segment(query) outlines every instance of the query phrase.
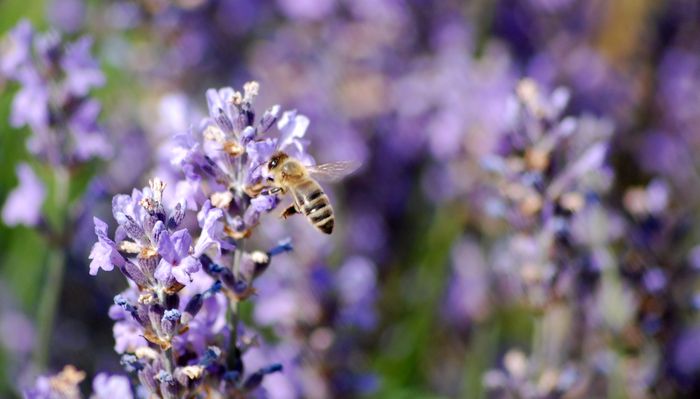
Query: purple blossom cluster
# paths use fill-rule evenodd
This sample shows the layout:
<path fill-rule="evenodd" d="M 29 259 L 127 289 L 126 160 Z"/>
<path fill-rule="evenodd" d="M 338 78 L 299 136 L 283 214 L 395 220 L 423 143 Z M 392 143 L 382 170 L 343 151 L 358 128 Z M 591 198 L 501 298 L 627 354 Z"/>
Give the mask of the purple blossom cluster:
<path fill-rule="evenodd" d="M 65 42 L 56 31 L 42 33 L 36 32 L 30 22 L 22 20 L 3 39 L 0 48 L 0 83 L 11 82 L 18 84 L 19 88 L 13 98 L 9 123 L 15 128 L 29 127 L 31 134 L 27 142 L 27 149 L 42 163 L 57 170 L 69 170 L 96 158 L 105 158 L 111 155 L 112 148 L 98 122 L 101 107 L 99 101 L 90 97 L 90 91 L 105 84 L 105 78 L 97 62 L 91 55 L 92 40 L 88 37 L 83 37 L 74 42 Z M 42 207 L 46 193 L 44 184 L 27 162 L 17 166 L 18 187 L 9 195 L 3 209 L 3 219 L 6 224 L 34 226 L 42 222 Z"/>
<path fill-rule="evenodd" d="M 499 305 L 518 304 L 537 314 L 535 336 L 530 357 L 513 347 L 503 357 L 504 368 L 489 371 L 484 377 L 485 388 L 495 397 L 544 397 L 582 392 L 595 396 L 601 394 L 590 379 L 610 354 L 606 348 L 596 347 L 595 342 L 606 334 L 619 332 L 624 322 L 619 313 L 628 311 L 620 304 L 610 303 L 612 293 L 621 295 L 619 282 L 612 272 L 614 266 L 612 244 L 622 233 L 621 218 L 606 206 L 604 198 L 611 188 L 613 175 L 606 161 L 613 130 L 611 122 L 588 115 L 565 116 L 570 93 L 561 87 L 547 94 L 532 80 L 525 79 L 519 83 L 509 107 L 511 118 L 494 152 L 482 158 L 482 167 L 486 170 L 481 204 L 485 226 L 493 219 L 505 221 L 512 231 L 508 233 L 499 231 L 491 255 L 482 254 L 472 238 L 456 247 L 453 265 L 455 276 L 447 296 L 448 307 L 461 325 L 483 319 L 485 311 L 491 307 L 486 293 L 477 291 L 465 296 L 460 293 L 474 291 L 469 287 L 488 281 L 501 293 Z M 578 331 L 583 339 L 575 341 L 565 339 L 569 331 Z M 475 267 L 466 263 L 465 255 L 481 259 Z M 484 261 L 492 264 L 492 270 L 483 267 Z M 580 352 L 580 362 L 571 361 Z M 603 222 L 606 228 L 597 228 Z"/>
<path fill-rule="evenodd" d="M 52 376 L 42 376 L 37 379 L 35 386 L 25 392 L 25 397 L 32 399 L 46 399 L 53 398 L 78 399 L 82 397 L 79 385 L 86 377 L 85 373 L 72 366 L 65 366 L 62 371 Z M 129 381 L 126 377 L 102 373 L 95 376 L 93 381 L 91 398 L 105 399 L 117 397 L 127 399 L 132 399 L 134 396 L 131 390 Z"/>
<path fill-rule="evenodd" d="M 88 37 L 83 37 L 72 43 L 65 43 L 58 32 L 37 33 L 28 21 L 22 21 L 3 39 L 0 75 L 3 80 L 16 82 L 21 86 L 13 99 L 10 123 L 14 128 L 29 127 L 32 134 L 27 143 L 28 150 L 41 159 L 53 165 L 70 165 L 96 157 L 110 156 L 111 148 L 97 122 L 101 107 L 98 101 L 87 96 L 91 90 L 105 84 L 105 78 L 97 62 L 91 55 L 92 40 Z"/>
<path fill-rule="evenodd" d="M 255 294 L 254 281 L 266 271 L 273 257 L 291 250 L 291 244 L 286 240 L 266 251 L 246 250 L 246 242 L 259 223 L 260 217 L 276 208 L 278 201 L 276 196 L 262 191 L 268 176 L 267 163 L 274 151 L 282 150 L 306 163 L 314 161 L 305 151 L 304 137 L 309 119 L 292 111 L 281 113 L 279 105 L 269 108 L 256 123 L 254 104 L 260 86 L 255 82 L 248 82 L 241 93 L 229 88 L 207 90 L 209 116 L 186 132 L 175 135 L 172 163 L 182 170 L 182 179 L 175 184 L 179 200 L 169 205 L 164 196 L 166 183 L 155 177 L 145 189 L 115 196 L 112 201 L 112 214 L 118 225 L 112 240 L 105 222 L 95 217 L 95 233 L 98 239 L 90 254 L 90 274 L 119 269 L 129 282 L 129 288 L 115 297 L 109 316 L 114 320 L 115 350 L 121 354 L 125 370 L 138 376 L 140 387 L 151 395 L 173 398 L 189 396 L 213 391 L 229 397 L 242 397 L 258 390 L 265 376 L 283 370 L 280 363 L 267 364 L 251 371 L 247 364 L 248 351 L 260 344 L 255 334 L 240 325 L 239 304 Z M 196 221 L 186 219 L 196 210 Z M 270 134 L 275 126 L 280 134 Z"/>

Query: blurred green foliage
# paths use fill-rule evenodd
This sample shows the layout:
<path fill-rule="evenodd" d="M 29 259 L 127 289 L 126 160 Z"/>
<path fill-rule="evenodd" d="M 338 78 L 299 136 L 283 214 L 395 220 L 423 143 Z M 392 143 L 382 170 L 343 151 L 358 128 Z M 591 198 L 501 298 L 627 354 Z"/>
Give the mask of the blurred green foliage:
<path fill-rule="evenodd" d="M 0 222 L 0 279 L 8 286 L 1 288 L 9 290 L 4 294 L 18 299 L 20 308 L 30 315 L 34 314 L 43 272 L 43 266 L 47 251 L 42 239 L 35 231 L 25 228 L 17 228 L 9 229 Z M 0 86 L 0 165 L 4 166 L 0 170 L 0 204 L 4 202 L 10 190 L 16 185 L 15 166 L 18 162 L 28 159 L 24 145 L 28 132 L 24 130 L 18 130 L 8 126 L 8 120 L 14 87 Z M 39 1 L 3 0 L 0 4 L 0 31 L 4 32 L 11 28 L 22 18 L 30 19 L 39 26 L 44 26 L 44 3 Z M 10 376 L 6 375 L 6 367 L 1 366 L 8 361 L 6 355 L 0 351 L 0 397 L 10 396 L 11 385 L 8 380 Z"/>

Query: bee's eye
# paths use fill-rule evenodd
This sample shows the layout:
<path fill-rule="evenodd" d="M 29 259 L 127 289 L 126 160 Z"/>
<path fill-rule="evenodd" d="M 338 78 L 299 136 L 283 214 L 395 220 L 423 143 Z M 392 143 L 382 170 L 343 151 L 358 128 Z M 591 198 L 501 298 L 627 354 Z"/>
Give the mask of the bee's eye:
<path fill-rule="evenodd" d="M 272 159 L 269 163 L 268 168 L 270 168 L 271 169 L 276 167 L 278 163 L 277 159 Z"/>

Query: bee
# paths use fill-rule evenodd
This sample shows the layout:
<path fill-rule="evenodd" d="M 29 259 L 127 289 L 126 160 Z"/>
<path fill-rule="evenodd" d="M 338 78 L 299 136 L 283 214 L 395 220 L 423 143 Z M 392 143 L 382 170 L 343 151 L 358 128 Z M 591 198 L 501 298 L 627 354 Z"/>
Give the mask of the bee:
<path fill-rule="evenodd" d="M 315 228 L 326 234 L 332 234 L 335 222 L 333 208 L 326 193 L 317 181 L 334 182 L 355 171 L 360 166 L 357 162 L 347 161 L 335 162 L 312 166 L 305 166 L 298 160 L 281 151 L 276 151 L 268 161 L 267 168 L 270 175 L 269 180 L 272 187 L 268 192 L 273 194 L 279 192 L 285 194 L 290 191 L 293 201 L 282 213 L 280 217 L 287 218 L 298 213 L 303 214 Z"/>

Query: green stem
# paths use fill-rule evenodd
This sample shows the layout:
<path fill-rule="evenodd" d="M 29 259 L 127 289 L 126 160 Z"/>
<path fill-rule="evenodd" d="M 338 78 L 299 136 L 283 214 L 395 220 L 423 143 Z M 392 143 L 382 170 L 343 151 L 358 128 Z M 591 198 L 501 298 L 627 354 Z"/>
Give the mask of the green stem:
<path fill-rule="evenodd" d="M 37 345 L 34 354 L 34 363 L 38 372 L 45 370 L 49 356 L 49 350 L 56 310 L 59 302 L 66 259 L 65 252 L 60 248 L 50 250 L 47 267 L 47 276 L 40 300 L 37 316 Z"/>
<path fill-rule="evenodd" d="M 59 301 L 63 282 L 63 277 L 66 264 L 66 254 L 63 242 L 52 240 L 52 246 L 49 250 L 46 273 L 46 279 L 42 290 L 37 313 L 37 343 L 33 358 L 36 371 L 41 372 L 45 370 L 49 359 L 50 344 L 55 316 Z M 58 166 L 54 170 L 55 204 L 58 217 L 52 236 L 61 237 L 68 233 L 65 231 L 68 220 L 69 172 L 66 168 Z"/>
<path fill-rule="evenodd" d="M 172 348 L 173 347 L 167 347 L 169 348 L 164 351 L 163 352 L 163 357 L 165 365 L 166 371 L 172 375 L 173 371 L 175 363 L 174 354 Z"/>
<path fill-rule="evenodd" d="M 237 344 L 238 333 L 239 315 L 238 309 L 240 301 L 236 300 L 226 299 L 229 303 L 227 314 L 227 319 L 231 333 L 229 342 L 229 351 L 234 350 Z M 239 274 L 241 258 L 242 258 L 243 251 L 237 247 L 234 252 L 233 275 L 237 279 Z"/>
<path fill-rule="evenodd" d="M 546 314 L 537 314 L 533 316 L 533 328 L 532 335 L 531 360 L 539 372 L 543 369 L 548 359 L 548 354 L 545 347 L 547 343 L 546 329 L 544 327 Z M 547 312 L 546 308 L 543 312 Z"/>

